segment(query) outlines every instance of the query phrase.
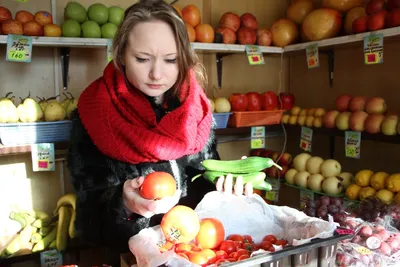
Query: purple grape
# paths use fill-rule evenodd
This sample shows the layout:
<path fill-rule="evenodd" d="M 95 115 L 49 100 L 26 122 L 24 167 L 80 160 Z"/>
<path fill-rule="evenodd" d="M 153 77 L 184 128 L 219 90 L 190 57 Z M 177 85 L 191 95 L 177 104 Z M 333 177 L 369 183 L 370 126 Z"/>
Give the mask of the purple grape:
<path fill-rule="evenodd" d="M 339 211 L 339 207 L 335 205 L 330 205 L 329 204 L 328 209 L 329 214 L 333 214 L 332 215 L 338 212 Z"/>
<path fill-rule="evenodd" d="M 304 212 L 305 212 L 305 214 L 311 217 L 316 217 L 316 213 L 315 209 L 310 208 L 306 208 Z"/>
<path fill-rule="evenodd" d="M 322 208 L 327 206 L 325 206 L 321 206 L 317 211 L 317 216 L 321 218 L 325 218 L 326 217 L 328 213 L 327 214 L 327 210 L 328 209 Z"/>
<path fill-rule="evenodd" d="M 331 205 L 335 205 L 339 207 L 343 206 L 342 205 L 342 203 L 341 199 L 340 199 L 336 197 L 331 197 L 330 199 L 330 203 Z"/>
<path fill-rule="evenodd" d="M 321 205 L 319 200 L 316 200 L 315 203 L 315 207 L 317 210 L 320 206 Z"/>
<path fill-rule="evenodd" d="M 334 221 L 340 223 L 340 224 L 344 223 L 347 217 L 346 214 L 342 213 L 335 213 L 333 216 Z"/>
<path fill-rule="evenodd" d="M 308 199 L 306 205 L 308 208 L 312 208 L 315 209 L 316 208 L 316 204 L 314 200 Z"/>
<path fill-rule="evenodd" d="M 321 206 L 323 205 L 328 206 L 330 204 L 330 200 L 328 196 L 323 196 L 321 197 L 320 198 L 320 202 Z"/>

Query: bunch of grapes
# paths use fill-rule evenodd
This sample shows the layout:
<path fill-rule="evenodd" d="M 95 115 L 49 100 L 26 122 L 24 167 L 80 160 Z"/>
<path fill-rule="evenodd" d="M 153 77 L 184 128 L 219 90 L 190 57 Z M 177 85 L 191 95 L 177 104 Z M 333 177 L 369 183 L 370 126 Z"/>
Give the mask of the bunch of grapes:
<path fill-rule="evenodd" d="M 372 196 L 365 199 L 361 202 L 359 207 L 356 211 L 357 216 L 364 220 L 365 221 L 371 222 L 375 222 L 378 218 L 382 218 L 385 216 L 390 214 L 391 210 L 390 206 L 384 203 L 379 199 L 375 197 Z"/>
<path fill-rule="evenodd" d="M 320 199 L 315 201 L 310 199 L 307 202 L 304 210 L 305 214 L 311 217 L 317 217 L 326 220 L 328 219 L 328 215 L 332 215 L 335 222 L 342 224 L 346 220 L 347 216 L 344 207 L 342 206 L 342 202 L 340 198 L 324 196 L 323 195 Z"/>

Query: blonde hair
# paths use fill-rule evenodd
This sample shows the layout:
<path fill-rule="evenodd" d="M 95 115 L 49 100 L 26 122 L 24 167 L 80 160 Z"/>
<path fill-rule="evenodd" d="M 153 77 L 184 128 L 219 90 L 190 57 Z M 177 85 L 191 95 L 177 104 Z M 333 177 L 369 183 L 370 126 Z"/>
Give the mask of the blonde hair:
<path fill-rule="evenodd" d="M 174 33 L 177 44 L 177 48 L 178 54 L 177 61 L 179 73 L 174 87 L 170 93 L 174 95 L 178 95 L 182 84 L 189 79 L 189 71 L 193 70 L 200 85 L 205 89 L 207 85 L 207 77 L 204 66 L 200 63 L 196 54 L 190 44 L 187 30 L 185 24 L 175 9 L 170 5 L 161 0 L 141 0 L 128 8 L 125 12 L 123 20 L 119 26 L 112 45 L 112 52 L 115 66 L 120 70 L 122 70 L 124 65 L 123 61 L 126 47 L 128 43 L 128 38 L 129 34 L 135 25 L 139 23 L 154 20 L 162 21 L 170 25 Z"/>

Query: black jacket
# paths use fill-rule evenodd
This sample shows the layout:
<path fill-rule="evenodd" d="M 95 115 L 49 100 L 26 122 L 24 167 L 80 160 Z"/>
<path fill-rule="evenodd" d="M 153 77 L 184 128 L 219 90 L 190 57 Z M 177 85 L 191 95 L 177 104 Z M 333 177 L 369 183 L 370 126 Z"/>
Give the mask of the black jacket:
<path fill-rule="evenodd" d="M 79 113 L 74 111 L 72 121 L 72 127 L 68 157 L 68 166 L 72 184 L 77 195 L 75 228 L 79 236 L 87 243 L 111 247 L 119 252 L 128 252 L 128 239 L 144 228 L 159 224 L 162 216 L 161 214 L 148 219 L 136 214 L 128 218 L 122 202 L 122 190 L 124 182 L 128 179 L 144 176 L 153 171 L 165 171 L 173 175 L 180 184 L 182 195 L 179 203 L 194 208 L 207 192 L 215 190 L 215 185 L 203 179 L 196 179 L 193 183 L 189 180 L 202 171 L 201 161 L 208 158 L 220 159 L 216 150 L 216 142 L 213 129 L 207 144 L 201 152 L 183 157 L 173 161 L 164 161 L 156 163 L 145 163 L 133 165 L 110 158 L 101 153 L 91 140 L 80 119 Z M 167 112 L 150 100 L 157 115 L 158 120 Z"/>

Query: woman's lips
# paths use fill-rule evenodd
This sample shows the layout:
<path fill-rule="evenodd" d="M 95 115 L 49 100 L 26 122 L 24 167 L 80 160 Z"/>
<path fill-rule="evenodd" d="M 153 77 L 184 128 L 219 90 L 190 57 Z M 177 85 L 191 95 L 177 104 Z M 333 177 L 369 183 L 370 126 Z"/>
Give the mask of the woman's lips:
<path fill-rule="evenodd" d="M 154 89 L 158 89 L 162 87 L 162 85 L 160 84 L 146 84 L 149 88 Z"/>

